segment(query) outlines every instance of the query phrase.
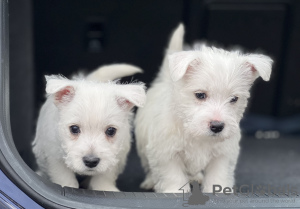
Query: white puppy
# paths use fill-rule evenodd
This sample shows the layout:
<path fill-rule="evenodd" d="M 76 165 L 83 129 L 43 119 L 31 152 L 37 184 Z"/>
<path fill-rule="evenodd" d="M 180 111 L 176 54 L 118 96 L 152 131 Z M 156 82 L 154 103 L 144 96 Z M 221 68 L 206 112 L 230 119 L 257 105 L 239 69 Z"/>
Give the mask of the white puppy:
<path fill-rule="evenodd" d="M 167 54 L 158 76 L 147 93 L 147 102 L 143 108 L 139 108 L 137 114 L 135 122 L 135 130 L 138 152 L 147 175 L 141 187 L 147 189 L 154 188 L 156 192 L 180 192 L 179 188 L 186 184 L 185 191 L 190 191 L 190 185 L 185 183 L 195 180 L 202 184 L 203 192 L 212 192 L 213 185 L 220 185 L 224 187 L 232 187 L 234 183 L 234 172 L 239 152 L 239 142 L 241 137 L 239 124 L 247 104 L 247 100 L 250 95 L 249 91 L 255 79 L 261 76 L 263 80 L 268 81 L 270 77 L 272 61 L 269 57 L 257 54 L 243 54 L 238 51 L 228 51 L 203 45 L 195 48 L 191 51 L 182 51 L 184 30 L 183 25 L 180 25 L 171 37 Z"/>
<path fill-rule="evenodd" d="M 142 106 L 145 101 L 145 94 L 144 85 L 140 83 L 121 85 L 114 82 L 98 82 L 101 81 L 107 81 L 141 72 L 139 68 L 125 64 L 123 65 L 115 65 L 105 66 L 88 75 L 86 79 L 80 78 L 69 80 L 61 76 L 54 75 L 50 76 L 46 76 L 47 83 L 46 90 L 48 97 L 40 112 L 38 120 L 35 139 L 33 143 L 33 149 L 39 168 L 39 173 L 43 176 L 49 177 L 52 182 L 65 186 L 77 188 L 79 187 L 75 174 L 92 176 L 88 189 L 111 191 L 118 191 L 115 182 L 118 176 L 125 166 L 127 155 L 130 149 L 131 133 L 130 134 L 131 126 L 132 114 L 131 110 L 133 106 Z"/>

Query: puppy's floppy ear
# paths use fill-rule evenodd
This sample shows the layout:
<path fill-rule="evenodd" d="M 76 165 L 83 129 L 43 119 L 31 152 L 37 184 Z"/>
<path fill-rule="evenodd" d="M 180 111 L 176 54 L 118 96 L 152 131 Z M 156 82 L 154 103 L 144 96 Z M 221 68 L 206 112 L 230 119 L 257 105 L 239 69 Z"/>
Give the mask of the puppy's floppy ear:
<path fill-rule="evenodd" d="M 70 102 L 73 98 L 75 94 L 75 92 L 74 83 L 66 78 L 62 76 L 58 75 L 52 75 L 50 76 L 45 76 L 47 82 L 46 87 L 46 91 L 48 95 L 53 95 L 54 97 L 54 104 L 58 107 L 60 107 Z"/>
<path fill-rule="evenodd" d="M 125 110 L 131 110 L 134 106 L 141 107 L 143 106 L 146 101 L 145 85 L 142 83 L 138 83 L 134 84 L 130 84 L 122 85 L 118 85 L 119 88 L 117 90 L 117 102 L 120 107 Z"/>
<path fill-rule="evenodd" d="M 191 51 L 180 51 L 182 52 L 177 52 L 172 54 L 168 56 L 169 64 L 170 75 L 173 81 L 175 82 L 179 80 L 184 76 L 187 71 L 188 68 L 192 61 L 196 59 L 196 57 L 195 53 L 191 53 Z"/>
<path fill-rule="evenodd" d="M 265 81 L 269 81 L 271 73 L 273 60 L 269 57 L 264 55 L 258 54 L 248 54 L 250 55 L 246 55 L 246 63 L 245 63 L 248 68 L 249 66 L 251 70 L 254 75 L 254 77 L 253 81 L 260 76 Z"/>

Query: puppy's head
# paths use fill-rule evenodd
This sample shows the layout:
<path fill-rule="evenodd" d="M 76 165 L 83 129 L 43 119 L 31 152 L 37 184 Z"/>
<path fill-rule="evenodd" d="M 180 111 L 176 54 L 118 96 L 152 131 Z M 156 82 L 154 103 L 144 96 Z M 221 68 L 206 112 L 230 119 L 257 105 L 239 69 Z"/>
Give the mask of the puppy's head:
<path fill-rule="evenodd" d="M 174 89 L 172 95 L 176 112 L 183 123 L 184 130 L 195 137 L 200 136 L 211 136 L 226 139 L 238 134 L 239 130 L 239 123 L 242 117 L 247 104 L 247 100 L 250 95 L 249 90 L 253 83 L 259 76 L 266 81 L 270 79 L 272 59 L 266 56 L 258 54 L 242 54 L 237 51 L 230 52 L 220 49 L 203 46 L 199 50 L 179 52 L 169 55 L 169 62 L 170 74 L 173 81 Z"/>
<path fill-rule="evenodd" d="M 52 98 L 54 103 L 58 109 L 59 115 L 59 122 L 57 125 L 57 134 L 64 152 L 64 160 L 67 166 L 75 172 L 84 175 L 93 175 L 97 173 L 105 172 L 110 168 L 115 167 L 117 163 L 125 158 L 130 145 L 130 130 L 131 110 L 133 106 L 142 106 L 145 101 L 145 94 L 144 85 L 140 84 L 134 84 L 122 85 L 114 83 L 99 83 L 82 80 L 69 80 L 60 76 L 46 76 L 47 84 L 46 91 Z"/>

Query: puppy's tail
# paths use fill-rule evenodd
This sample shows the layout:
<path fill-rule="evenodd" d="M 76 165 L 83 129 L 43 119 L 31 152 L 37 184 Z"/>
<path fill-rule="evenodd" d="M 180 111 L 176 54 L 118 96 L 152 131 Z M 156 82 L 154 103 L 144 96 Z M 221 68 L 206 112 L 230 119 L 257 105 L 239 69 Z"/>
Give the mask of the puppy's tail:
<path fill-rule="evenodd" d="M 168 59 L 168 55 L 173 53 L 176 52 L 181 51 L 183 50 L 184 38 L 184 34 L 185 32 L 183 23 L 180 23 L 174 31 L 171 36 L 167 50 L 163 61 L 162 68 L 160 73 L 162 74 L 161 77 L 169 79 L 170 77 Z"/>
<path fill-rule="evenodd" d="M 88 80 L 104 82 L 110 81 L 124 77 L 133 75 L 137 73 L 143 73 L 143 70 L 140 68 L 132 65 L 126 64 L 114 64 L 110 65 L 102 66 L 97 69 L 91 73 L 85 78 Z"/>
<path fill-rule="evenodd" d="M 167 50 L 167 54 L 169 54 L 175 52 L 182 51 L 183 49 L 183 41 L 185 30 L 184 32 L 184 27 L 183 23 L 180 23 L 173 33 L 170 39 L 169 44 Z"/>

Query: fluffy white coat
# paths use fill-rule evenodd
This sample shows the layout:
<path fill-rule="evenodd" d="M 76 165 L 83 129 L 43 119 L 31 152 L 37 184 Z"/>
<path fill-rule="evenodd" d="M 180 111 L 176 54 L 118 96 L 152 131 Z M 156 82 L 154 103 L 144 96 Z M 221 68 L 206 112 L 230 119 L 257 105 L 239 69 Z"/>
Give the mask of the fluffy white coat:
<path fill-rule="evenodd" d="M 167 193 L 180 192 L 180 188 L 185 184 L 184 191 L 190 191 L 190 186 L 187 182 L 195 180 L 202 184 L 203 192 L 212 192 L 213 185 L 219 185 L 223 187 L 232 187 L 234 183 L 234 173 L 239 153 L 239 142 L 241 137 L 239 124 L 247 105 L 247 101 L 250 95 L 249 90 L 255 79 L 260 76 L 266 81 L 270 79 L 272 61 L 269 57 L 258 54 L 243 54 L 238 51 L 228 51 L 213 47 L 208 47 L 204 45 L 194 45 L 193 50 L 183 52 L 183 42 L 184 28 L 181 23 L 172 36 L 160 72 L 147 93 L 147 102 L 143 108 L 139 108 L 135 121 L 135 132 L 138 152 L 147 176 L 141 187 L 147 189 L 154 188 L 156 192 L 163 192 Z M 210 128 L 211 121 L 220 121 L 224 123 L 224 129 L 219 133 L 212 132 Z M 206 99 L 198 99 L 196 93 L 206 94 Z M 236 102 L 231 102 L 235 97 L 239 97 Z"/>
<path fill-rule="evenodd" d="M 138 68 L 130 65 L 111 65 L 102 67 L 89 75 L 85 78 L 79 78 L 71 80 L 58 75 L 46 76 L 47 83 L 46 90 L 48 97 L 41 109 L 37 123 L 36 134 L 33 144 L 33 149 L 39 168 L 38 174 L 47 177 L 53 182 L 65 186 L 77 188 L 79 187 L 75 174 L 92 176 L 88 187 L 89 189 L 109 191 L 118 191 L 115 182 L 118 176 L 122 171 L 125 165 L 131 142 L 131 128 L 132 114 L 131 110 L 133 106 L 137 106 L 141 107 L 145 101 L 145 91 L 143 83 L 137 83 L 122 85 L 115 82 L 106 82 L 124 76 L 128 76 L 142 71 Z M 86 166 L 82 158 L 86 156 L 93 156 L 100 159 L 99 164 L 95 167 L 91 168 Z M 113 137 L 109 137 L 106 133 L 107 127 L 114 127 L 117 131 Z M 73 125 L 80 127 L 80 134 L 72 134 L 69 128 Z"/>

